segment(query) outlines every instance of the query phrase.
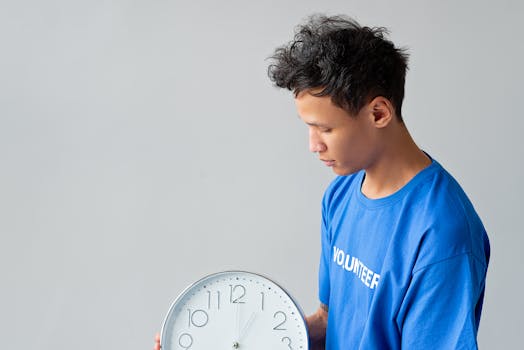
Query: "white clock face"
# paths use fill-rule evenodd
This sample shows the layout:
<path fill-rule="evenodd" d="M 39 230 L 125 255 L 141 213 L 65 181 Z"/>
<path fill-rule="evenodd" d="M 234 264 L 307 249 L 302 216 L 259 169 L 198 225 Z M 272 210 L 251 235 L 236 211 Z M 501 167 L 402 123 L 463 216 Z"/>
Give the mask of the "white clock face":
<path fill-rule="evenodd" d="M 284 290 L 271 280 L 256 274 L 246 272 L 232 271 L 214 274 L 204 278 L 186 289 L 172 305 L 162 326 L 161 341 L 162 350 L 232 350 L 236 349 L 255 350 L 308 350 L 308 334 L 303 314 L 295 302 Z"/>

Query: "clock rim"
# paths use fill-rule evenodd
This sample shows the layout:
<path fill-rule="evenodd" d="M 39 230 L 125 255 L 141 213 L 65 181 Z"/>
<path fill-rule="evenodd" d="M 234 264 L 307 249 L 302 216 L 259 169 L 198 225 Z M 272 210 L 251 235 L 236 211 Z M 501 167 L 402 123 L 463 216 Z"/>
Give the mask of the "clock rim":
<path fill-rule="evenodd" d="M 164 345 L 165 341 L 164 342 L 165 329 L 166 325 L 175 306 L 190 290 L 203 281 L 209 279 L 216 277 L 220 275 L 238 273 L 250 274 L 268 280 L 274 284 L 289 297 L 292 302 L 298 311 L 301 319 L 304 326 L 305 334 L 307 341 L 307 346 L 306 350 L 310 348 L 309 332 L 306 320 L 306 317 L 301 307 L 298 303 L 296 299 L 279 283 L 263 274 L 244 270 L 223 270 L 215 273 L 211 273 L 201 278 L 187 286 L 175 299 L 171 304 L 165 317 L 164 318 L 160 334 L 160 338 L 161 350 Z"/>

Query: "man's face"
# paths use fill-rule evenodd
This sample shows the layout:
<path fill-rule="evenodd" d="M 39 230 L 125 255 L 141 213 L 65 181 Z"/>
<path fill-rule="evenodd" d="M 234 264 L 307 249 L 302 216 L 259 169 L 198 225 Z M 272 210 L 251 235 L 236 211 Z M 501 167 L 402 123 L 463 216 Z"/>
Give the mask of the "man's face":
<path fill-rule="evenodd" d="M 377 156 L 379 148 L 379 141 L 376 129 L 373 124 L 373 117 L 369 105 L 364 106 L 356 116 L 352 116 L 345 110 L 333 104 L 330 96 L 315 97 L 307 91 L 303 91 L 295 99 L 296 106 L 300 118 L 309 126 L 309 151 L 318 153 L 320 159 L 338 175 L 347 175 L 369 167 L 373 163 Z"/>

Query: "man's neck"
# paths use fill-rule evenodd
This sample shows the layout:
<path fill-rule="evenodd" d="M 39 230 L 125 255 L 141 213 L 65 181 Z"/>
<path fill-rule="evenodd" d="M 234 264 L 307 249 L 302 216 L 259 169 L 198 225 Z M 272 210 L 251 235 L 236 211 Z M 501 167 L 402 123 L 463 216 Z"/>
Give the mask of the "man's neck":
<path fill-rule="evenodd" d="M 404 125 L 399 125 L 399 131 L 390 136 L 387 145 L 371 166 L 365 169 L 366 175 L 361 189 L 363 194 L 370 199 L 376 199 L 388 196 L 399 190 L 404 186 L 416 175 L 422 170 L 431 164 L 431 160 L 414 142 Z"/>

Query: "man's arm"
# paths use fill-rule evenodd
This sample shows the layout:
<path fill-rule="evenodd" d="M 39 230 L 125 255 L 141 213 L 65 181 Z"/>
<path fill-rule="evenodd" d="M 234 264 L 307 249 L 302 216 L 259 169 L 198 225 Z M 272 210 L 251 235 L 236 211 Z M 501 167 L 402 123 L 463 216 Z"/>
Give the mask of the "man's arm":
<path fill-rule="evenodd" d="M 321 304 L 317 311 L 313 314 L 307 317 L 306 320 L 308 328 L 310 343 L 310 350 L 325 350 L 325 343 L 326 333 L 328 314 L 328 309 L 327 305 Z"/>

